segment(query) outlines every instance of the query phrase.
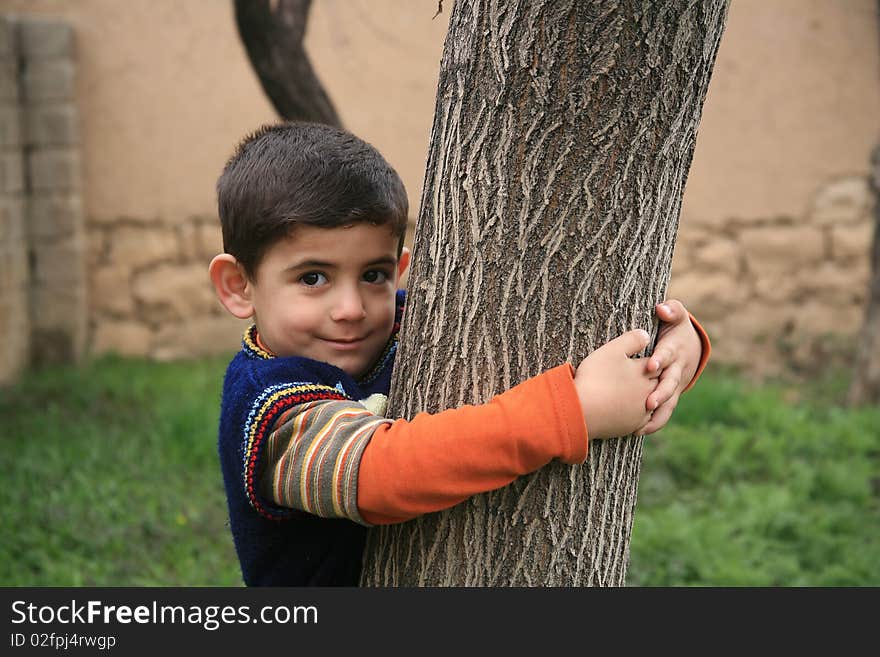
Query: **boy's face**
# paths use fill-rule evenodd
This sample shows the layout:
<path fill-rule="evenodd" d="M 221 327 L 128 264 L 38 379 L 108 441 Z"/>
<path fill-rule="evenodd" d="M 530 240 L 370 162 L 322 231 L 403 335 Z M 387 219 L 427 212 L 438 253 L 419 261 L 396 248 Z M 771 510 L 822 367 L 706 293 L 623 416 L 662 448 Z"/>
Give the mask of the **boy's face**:
<path fill-rule="evenodd" d="M 278 356 L 302 356 L 332 364 L 355 378 L 365 373 L 381 354 L 392 332 L 395 313 L 395 296 L 399 280 L 408 265 L 409 254 L 406 249 L 399 260 L 397 256 L 398 240 L 389 226 L 358 223 L 346 227 L 328 228 L 299 225 L 292 235 L 271 246 L 256 269 L 255 278 L 247 284 L 258 332 L 264 345 Z"/>

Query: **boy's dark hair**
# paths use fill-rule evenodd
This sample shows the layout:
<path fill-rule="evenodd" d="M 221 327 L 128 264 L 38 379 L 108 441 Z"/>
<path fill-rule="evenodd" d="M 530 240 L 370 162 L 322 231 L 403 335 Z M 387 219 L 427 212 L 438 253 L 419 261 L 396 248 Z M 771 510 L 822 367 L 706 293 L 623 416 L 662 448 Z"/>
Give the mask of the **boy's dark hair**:
<path fill-rule="evenodd" d="M 235 257 L 250 278 L 254 278 L 257 267 L 268 246 L 292 233 L 298 224 L 332 228 L 362 222 L 378 225 L 391 224 L 392 233 L 400 237 L 398 252 L 402 248 L 407 222 L 408 202 L 404 186 L 397 173 L 374 147 L 346 131 L 323 124 L 292 122 L 262 127 L 242 140 L 217 181 L 218 209 L 221 222 L 224 251 Z"/>

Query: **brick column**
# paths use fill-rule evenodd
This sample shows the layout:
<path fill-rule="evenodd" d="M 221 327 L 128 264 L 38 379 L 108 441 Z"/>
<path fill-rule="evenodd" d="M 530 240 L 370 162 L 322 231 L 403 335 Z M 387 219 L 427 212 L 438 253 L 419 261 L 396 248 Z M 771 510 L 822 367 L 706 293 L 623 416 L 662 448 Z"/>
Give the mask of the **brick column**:
<path fill-rule="evenodd" d="M 87 251 L 81 197 L 78 116 L 76 109 L 74 84 L 75 68 L 73 33 L 69 25 L 59 21 L 22 18 L 19 25 L 27 191 L 27 237 L 30 247 L 31 269 L 31 352 L 34 363 L 77 361 L 83 354 L 87 338 L 86 257 Z"/>
<path fill-rule="evenodd" d="M 22 119 L 19 106 L 20 98 L 18 82 L 18 42 L 15 22 L 0 16 L 0 336 L 0 386 L 14 381 L 29 361 L 30 345 L 27 244 L 24 227 L 25 192 L 24 181 Z"/>

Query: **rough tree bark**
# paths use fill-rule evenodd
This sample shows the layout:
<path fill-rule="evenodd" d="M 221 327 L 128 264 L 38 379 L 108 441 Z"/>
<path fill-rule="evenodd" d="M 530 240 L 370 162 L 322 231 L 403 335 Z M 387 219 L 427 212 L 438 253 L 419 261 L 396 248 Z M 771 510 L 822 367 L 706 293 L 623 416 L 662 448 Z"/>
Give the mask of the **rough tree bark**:
<path fill-rule="evenodd" d="M 880 145 L 874 148 L 872 160 L 871 185 L 875 197 L 874 212 L 875 225 L 871 255 L 871 280 L 869 286 L 865 318 L 858 347 L 853 381 L 849 391 L 849 401 L 852 405 L 871 404 L 880 404 Z"/>
<path fill-rule="evenodd" d="M 857 349 L 852 383 L 849 390 L 848 400 L 851 405 L 872 404 L 880 404 L 880 145 L 876 145 L 872 154 L 870 181 L 875 200 L 874 207 L 875 224 L 871 254 L 871 279 L 869 283 L 865 317 Z M 875 4 L 877 24 L 880 29 L 880 0 Z"/>
<path fill-rule="evenodd" d="M 460 0 L 453 7 L 442 62 L 428 164 L 416 235 L 408 305 L 397 359 L 390 411 L 396 417 L 487 400 L 498 392 L 563 361 L 575 362 L 623 330 L 652 327 L 653 304 L 665 296 L 684 188 L 702 108 L 727 11 L 727 0 L 678 1 Z M 588 462 L 579 468 L 553 464 L 502 489 L 472 499 L 448 511 L 400 525 L 371 530 L 365 555 L 363 585 L 622 585 L 626 572 L 642 442 L 631 437 L 591 444 Z"/>
<path fill-rule="evenodd" d="M 235 17 L 240 37 L 245 47 L 252 65 L 264 90 L 278 113 L 287 120 L 304 120 L 339 126 L 340 122 L 335 110 L 310 64 L 303 43 L 311 0 L 234 0 Z"/>

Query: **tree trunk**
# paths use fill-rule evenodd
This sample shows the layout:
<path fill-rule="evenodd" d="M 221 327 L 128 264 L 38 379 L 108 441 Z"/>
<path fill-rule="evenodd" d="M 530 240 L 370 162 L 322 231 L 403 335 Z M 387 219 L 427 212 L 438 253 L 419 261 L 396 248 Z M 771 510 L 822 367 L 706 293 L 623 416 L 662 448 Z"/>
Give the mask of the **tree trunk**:
<path fill-rule="evenodd" d="M 880 145 L 873 150 L 871 184 L 875 199 L 874 212 L 875 224 L 871 257 L 871 267 L 872 275 L 870 284 L 864 323 L 858 347 L 853 381 L 849 393 L 849 401 L 852 405 L 869 404 L 880 404 Z"/>
<path fill-rule="evenodd" d="M 303 45 L 311 0 L 234 0 L 236 24 L 252 65 L 264 90 L 278 113 L 285 119 L 309 121 L 339 126 L 340 121 L 330 100 L 313 70 Z"/>
<path fill-rule="evenodd" d="M 653 304 L 665 297 L 681 201 L 706 91 L 726 16 L 727 0 L 678 2 L 535 0 L 528 2 L 459 0 L 453 8 L 443 56 L 425 185 L 415 240 L 410 292 L 392 388 L 390 412 L 397 418 L 487 400 L 495 394 L 564 361 L 574 362 L 626 329 L 653 327 Z M 387 586 L 622 585 L 626 571 L 642 444 L 639 437 L 591 443 L 587 464 L 575 468 L 555 463 L 498 491 L 476 497 L 448 511 L 369 532 L 362 584 Z"/>

